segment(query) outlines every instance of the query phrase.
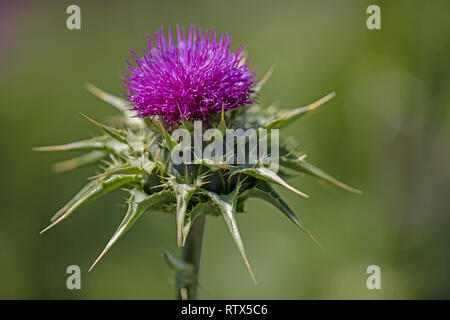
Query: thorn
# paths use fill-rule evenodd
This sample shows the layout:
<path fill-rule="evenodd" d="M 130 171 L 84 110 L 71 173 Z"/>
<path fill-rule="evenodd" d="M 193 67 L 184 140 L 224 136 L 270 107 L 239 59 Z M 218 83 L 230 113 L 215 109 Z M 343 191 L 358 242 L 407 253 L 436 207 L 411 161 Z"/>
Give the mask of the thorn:
<path fill-rule="evenodd" d="M 301 196 L 306 197 L 304 198 L 309 198 L 309 195 L 298 190 L 291 186 L 287 184 L 286 185 L 285 187 L 290 190 Z"/>
<path fill-rule="evenodd" d="M 91 271 L 100 260 L 106 253 L 108 251 L 107 246 L 102 252 L 100 255 L 91 266 L 88 271 L 89 272 Z"/>
<path fill-rule="evenodd" d="M 55 151 L 63 151 L 67 150 L 67 146 L 65 145 L 57 145 L 55 146 L 48 146 L 34 147 L 33 146 L 32 151 L 40 152 Z"/>
<path fill-rule="evenodd" d="M 125 144 L 127 144 L 127 139 L 122 136 L 121 135 L 120 131 L 117 130 L 108 126 L 102 124 L 96 121 L 83 113 L 80 112 L 80 114 L 97 127 L 101 130 L 109 135 L 113 138 Z"/>
<path fill-rule="evenodd" d="M 50 229 L 60 222 L 62 220 L 56 220 L 56 221 L 52 223 L 41 231 L 40 230 L 40 234 L 42 234 Z"/>
<path fill-rule="evenodd" d="M 253 281 L 254 281 L 255 285 L 257 285 L 258 284 L 256 278 L 248 261 L 246 257 L 245 259 L 245 263 L 250 274 Z"/>
<path fill-rule="evenodd" d="M 93 176 L 86 178 L 89 180 L 95 180 L 99 178 L 103 177 L 109 174 L 110 173 L 112 173 L 107 171 L 106 172 Z"/>
<path fill-rule="evenodd" d="M 56 220 L 62 215 L 69 209 L 69 206 L 66 205 L 62 207 L 50 220 L 52 222 L 54 222 Z"/>
<path fill-rule="evenodd" d="M 309 232 L 307 233 L 308 235 L 319 248 L 323 250 L 324 249 L 322 245 L 317 241 L 319 240 L 316 240 L 314 236 Z"/>
<path fill-rule="evenodd" d="M 311 112 L 316 109 L 320 106 L 324 104 L 336 96 L 336 92 L 332 92 L 327 95 L 307 106 L 307 112 Z"/>
<path fill-rule="evenodd" d="M 155 155 L 154 160 L 154 162 L 157 162 L 158 160 L 159 155 L 161 150 L 162 149 L 158 148 Z"/>
<path fill-rule="evenodd" d="M 347 185 L 343 183 L 338 181 L 337 184 L 340 187 L 346 190 L 356 194 L 361 195 L 363 192 L 360 190 Z"/>

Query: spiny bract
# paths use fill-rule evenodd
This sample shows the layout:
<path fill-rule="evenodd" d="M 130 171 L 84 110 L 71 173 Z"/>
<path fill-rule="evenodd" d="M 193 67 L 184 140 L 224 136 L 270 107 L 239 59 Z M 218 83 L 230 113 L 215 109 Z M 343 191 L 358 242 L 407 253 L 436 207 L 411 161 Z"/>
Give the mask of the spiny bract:
<path fill-rule="evenodd" d="M 91 268 L 95 265 L 112 246 L 139 218 L 145 211 L 162 211 L 176 214 L 179 244 L 182 245 L 194 220 L 199 215 L 222 215 L 233 238 L 250 270 L 237 224 L 236 213 L 243 210 L 243 203 L 249 198 L 259 198 L 272 204 L 313 239 L 314 238 L 270 184 L 277 184 L 292 190 L 294 189 L 284 181 L 291 176 L 280 169 L 278 174 L 262 166 L 256 165 L 245 167 L 239 166 L 235 167 L 204 160 L 202 164 L 196 165 L 196 175 L 192 175 L 193 169 L 186 171 L 186 167 L 182 167 L 175 171 L 171 163 L 167 140 L 170 136 L 157 131 L 165 132 L 164 127 L 153 126 L 149 131 L 143 119 L 132 117 L 126 101 L 118 97 L 108 94 L 89 84 L 87 88 L 104 101 L 114 106 L 122 113 L 120 129 L 113 128 L 99 123 L 86 116 L 86 118 L 99 128 L 104 134 L 100 136 L 63 145 L 35 148 L 36 151 L 87 151 L 85 155 L 53 165 L 53 169 L 58 172 L 71 170 L 100 160 L 105 163 L 104 172 L 88 179 L 91 180 L 60 210 L 51 219 L 51 224 L 41 232 L 46 231 L 70 216 L 73 212 L 97 198 L 122 187 L 129 187 L 128 209 L 123 220 L 99 257 Z M 280 116 L 263 114 L 259 105 L 255 105 L 245 114 L 236 118 L 244 127 L 253 126 L 260 128 L 282 128 L 294 120 L 305 115 L 330 99 L 335 94 L 330 94 L 310 105 L 295 109 Z M 298 172 L 307 174 L 353 192 L 360 192 L 348 186 L 306 161 L 304 155 L 282 146 L 280 152 L 280 165 Z M 240 173 L 242 178 L 238 181 L 229 178 Z M 225 117 L 227 124 L 232 120 Z"/>

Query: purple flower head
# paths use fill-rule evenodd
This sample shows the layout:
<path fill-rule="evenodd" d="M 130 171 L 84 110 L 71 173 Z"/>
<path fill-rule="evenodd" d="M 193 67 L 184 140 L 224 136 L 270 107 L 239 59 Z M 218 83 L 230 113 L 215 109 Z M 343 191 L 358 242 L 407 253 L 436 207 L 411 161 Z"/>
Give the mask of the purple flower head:
<path fill-rule="evenodd" d="M 207 120 L 209 115 L 220 113 L 224 110 L 230 110 L 255 101 L 251 101 L 252 87 L 256 83 L 254 69 L 249 70 L 249 62 L 245 64 L 243 53 L 244 47 L 240 47 L 236 52 L 230 52 L 231 36 L 222 33 L 219 38 L 214 29 L 203 32 L 199 26 L 191 24 L 187 35 L 184 27 L 176 26 L 177 43 L 175 43 L 169 26 L 168 39 L 165 38 L 162 26 L 154 35 L 154 44 L 148 36 L 148 51 L 144 50 L 144 55 L 140 58 L 132 51 L 131 55 L 136 64 L 136 68 L 127 61 L 127 69 L 132 73 L 123 75 L 124 87 L 128 90 L 127 97 L 140 117 L 159 116 L 170 124 L 179 123 L 181 118 L 188 120 Z"/>

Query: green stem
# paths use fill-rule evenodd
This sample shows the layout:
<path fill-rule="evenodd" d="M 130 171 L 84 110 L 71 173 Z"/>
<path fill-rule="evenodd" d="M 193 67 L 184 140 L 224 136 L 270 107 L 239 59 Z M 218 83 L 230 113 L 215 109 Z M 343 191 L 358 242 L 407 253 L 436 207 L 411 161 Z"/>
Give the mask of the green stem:
<path fill-rule="evenodd" d="M 197 291 L 199 270 L 203 236 L 205 221 L 205 217 L 202 215 L 196 218 L 190 230 L 185 243 L 182 249 L 182 262 L 192 265 L 194 273 L 192 277 L 186 281 L 178 282 L 178 298 L 181 300 L 195 300 Z M 176 277 L 177 279 L 184 278 L 182 274 L 178 273 Z"/>

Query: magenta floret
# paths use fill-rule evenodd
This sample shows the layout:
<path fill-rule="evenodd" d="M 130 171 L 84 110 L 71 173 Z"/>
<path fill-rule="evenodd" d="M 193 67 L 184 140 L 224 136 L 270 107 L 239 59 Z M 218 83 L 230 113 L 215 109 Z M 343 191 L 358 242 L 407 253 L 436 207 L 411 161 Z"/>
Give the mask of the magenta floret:
<path fill-rule="evenodd" d="M 129 63 L 127 67 L 131 74 L 123 74 L 124 87 L 128 90 L 126 96 L 140 117 L 159 116 L 170 124 L 179 123 L 181 118 L 188 120 L 201 120 L 206 121 L 210 115 L 219 113 L 223 110 L 230 110 L 254 102 L 251 98 L 253 92 L 252 88 L 256 82 L 254 69 L 249 70 L 249 62 L 245 63 L 243 55 L 244 47 L 240 47 L 236 52 L 230 52 L 231 37 L 227 34 L 221 34 L 219 39 L 214 29 L 203 32 L 199 26 L 191 24 L 187 36 L 185 28 L 176 27 L 177 43 L 173 40 L 170 26 L 166 40 L 162 26 L 154 35 L 154 42 L 148 37 L 148 50 L 144 50 L 144 55 L 140 58 L 132 50 L 132 57 L 135 62 L 136 67 Z"/>

